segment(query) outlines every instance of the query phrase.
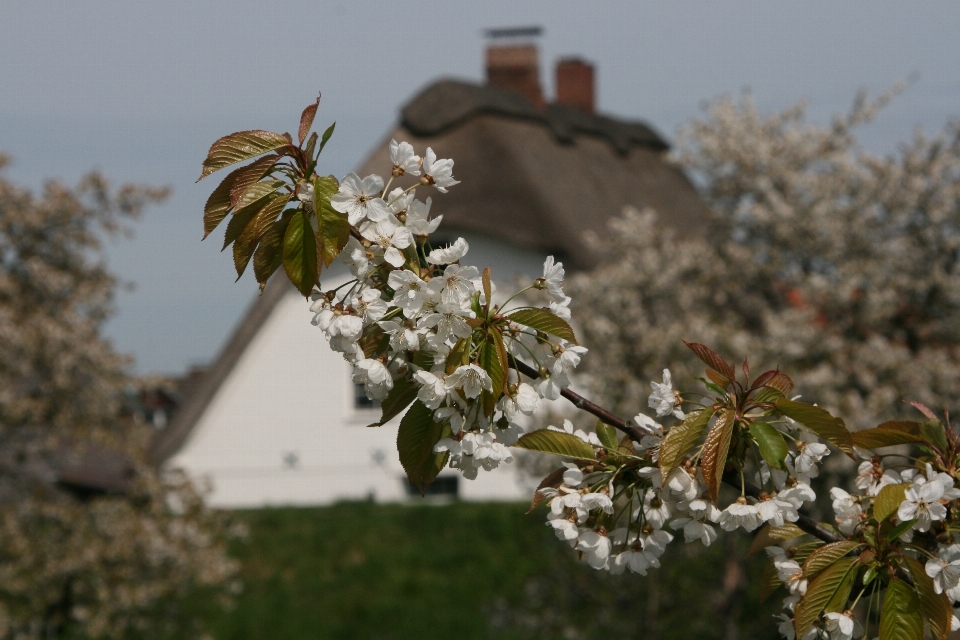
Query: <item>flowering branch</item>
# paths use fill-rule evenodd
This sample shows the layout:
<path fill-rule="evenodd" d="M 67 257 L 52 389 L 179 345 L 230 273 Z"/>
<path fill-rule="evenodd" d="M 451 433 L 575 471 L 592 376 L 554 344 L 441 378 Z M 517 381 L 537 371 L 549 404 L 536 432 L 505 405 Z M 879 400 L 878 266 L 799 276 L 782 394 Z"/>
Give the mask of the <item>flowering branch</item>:
<path fill-rule="evenodd" d="M 655 567 L 677 530 L 687 541 L 711 545 L 721 530 L 760 530 L 753 544 L 770 555 L 762 582 L 766 594 L 782 586 L 788 591 L 780 630 L 787 638 L 848 640 L 875 622 L 868 612 L 881 609 L 879 639 L 921 640 L 925 624 L 939 640 L 960 624 L 950 602 L 960 602 L 960 487 L 960 433 L 919 404 L 928 422 L 896 421 L 854 433 L 825 409 L 790 398 L 795 383 L 777 369 L 752 378 L 745 360 L 739 373 L 715 351 L 698 342 L 685 344 L 706 366 L 703 394 L 680 394 L 666 369 L 648 398 L 657 420 L 641 412 L 628 422 L 569 389 L 571 377 L 585 354 L 568 322 L 570 298 L 563 293 L 564 267 L 550 256 L 532 287 L 549 297 L 548 305 L 508 308 L 516 293 L 500 304 L 491 272 L 460 263 L 470 248 L 464 239 L 434 250 L 428 241 L 443 216 L 430 218 L 431 198 L 416 200 L 417 188 L 440 194 L 455 186 L 452 159 L 438 159 L 429 147 L 422 159 L 409 143 L 391 141 L 390 184 L 377 175 L 321 176 L 315 173 L 319 156 L 334 127 L 306 138 L 317 110 L 312 104 L 301 118 L 298 147 L 290 135 L 251 130 L 226 136 L 212 146 L 201 177 L 237 162 L 270 153 L 229 175 L 208 200 L 204 220 L 208 234 L 233 211 L 226 233 L 239 275 L 251 259 L 260 286 L 282 265 L 290 281 L 312 301 L 313 322 L 354 369 L 354 378 L 384 410 L 378 427 L 401 415 L 397 439 L 399 458 L 411 482 L 423 489 L 448 465 L 468 479 L 512 461 L 509 446 L 557 455 L 564 465 L 543 479 L 532 502 L 549 506 L 547 524 L 594 568 L 617 574 L 629 570 L 642 576 Z M 853 496 L 837 486 L 831 489 L 836 531 L 799 512 L 817 497 L 810 484 L 831 447 L 853 458 L 862 457 Z M 522 416 L 533 416 L 541 403 L 563 398 L 600 419 L 593 433 L 575 430 L 572 423 L 527 432 Z M 324 292 L 318 277 L 335 259 L 345 264 L 354 279 Z M 893 458 L 890 466 L 868 450 L 914 444 L 918 456 Z M 722 482 L 741 492 L 732 503 L 720 504 Z M 416 176 L 412 185 L 386 190 L 402 176 Z"/>

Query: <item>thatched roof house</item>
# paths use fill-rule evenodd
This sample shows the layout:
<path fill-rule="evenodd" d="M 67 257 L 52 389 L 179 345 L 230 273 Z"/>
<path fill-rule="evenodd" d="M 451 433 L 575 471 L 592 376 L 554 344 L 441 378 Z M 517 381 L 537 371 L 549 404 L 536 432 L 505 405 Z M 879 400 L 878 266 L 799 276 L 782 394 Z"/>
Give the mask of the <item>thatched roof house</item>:
<path fill-rule="evenodd" d="M 687 178 L 664 158 L 669 145 L 647 125 L 595 114 L 592 67 L 578 60 L 563 60 L 557 67 L 558 101 L 547 106 L 540 89 L 536 47 L 526 46 L 492 47 L 487 54 L 487 85 L 444 79 L 425 88 L 402 109 L 399 122 L 358 171 L 361 176 L 390 169 L 389 139 L 407 140 L 421 155 L 428 145 L 441 157 L 454 158 L 458 185 L 436 199 L 434 214 L 444 215 L 436 243 L 462 235 L 471 243 L 470 263 L 493 266 L 504 281 L 517 274 L 537 276 L 545 255 L 553 254 L 573 270 L 590 268 L 598 262 L 581 239 L 586 229 L 603 232 L 606 221 L 627 206 L 656 208 L 664 221 L 689 232 L 697 229 L 705 208 Z M 379 499 L 400 499 L 402 474 L 389 428 L 355 430 L 374 416 L 355 393 L 346 363 L 327 349 L 320 332 L 310 326 L 303 300 L 281 274 L 275 275 L 230 339 L 214 364 L 156 439 L 152 451 L 153 460 L 183 466 L 190 474 L 210 476 L 214 483 L 213 503 L 236 507 L 268 503 L 321 503 L 352 496 L 357 487 Z M 502 478 L 485 486 L 479 479 L 463 489 L 463 497 L 519 499 L 514 480 Z M 343 463 L 371 457 L 367 470 Z M 324 411 L 301 409 L 305 397 Z M 318 343 L 307 364 L 304 344 Z M 295 480 L 299 473 L 309 474 L 313 481 Z"/>

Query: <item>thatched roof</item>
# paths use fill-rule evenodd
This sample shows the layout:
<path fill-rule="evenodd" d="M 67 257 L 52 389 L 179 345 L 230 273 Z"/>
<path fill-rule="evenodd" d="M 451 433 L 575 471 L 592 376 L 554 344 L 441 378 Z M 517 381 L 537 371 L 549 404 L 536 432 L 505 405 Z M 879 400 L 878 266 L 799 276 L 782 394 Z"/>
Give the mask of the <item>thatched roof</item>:
<path fill-rule="evenodd" d="M 574 270 L 590 268 L 599 262 L 581 240 L 588 229 L 603 233 L 607 219 L 619 215 L 625 205 L 658 210 L 661 219 L 685 232 L 698 233 L 706 209 L 687 177 L 663 158 L 669 145 L 647 125 L 599 115 L 589 115 L 561 105 L 551 105 L 541 111 L 517 94 L 497 88 L 444 79 L 424 89 L 401 110 L 401 122 L 372 153 L 357 172 L 361 175 L 390 172 L 389 139 L 409 141 L 421 155 L 429 145 L 440 157 L 455 159 L 454 176 L 462 182 L 443 194 L 437 194 L 435 213 L 445 217 L 437 236 L 462 232 L 481 234 L 525 248 L 552 253 Z M 234 366 L 290 285 L 281 272 L 271 279 L 265 290 L 235 330 L 216 361 L 151 445 L 151 458 L 160 464 L 178 451 Z"/>
<path fill-rule="evenodd" d="M 384 173 L 390 169 L 388 138 L 410 141 L 419 154 L 431 146 L 439 157 L 455 159 L 454 176 L 462 182 L 436 198 L 436 212 L 445 215 L 440 233 L 462 231 L 485 234 L 517 245 L 554 253 L 572 268 L 587 269 L 598 262 L 581 241 L 585 230 L 603 231 L 608 218 L 619 215 L 625 205 L 658 210 L 661 219 L 685 231 L 696 232 L 705 214 L 705 206 L 684 174 L 664 159 L 668 144 L 647 125 L 584 113 L 561 105 L 551 105 L 541 111 L 518 94 L 492 87 L 444 79 L 428 87 L 403 108 L 400 123 L 364 163 L 358 174 Z"/>

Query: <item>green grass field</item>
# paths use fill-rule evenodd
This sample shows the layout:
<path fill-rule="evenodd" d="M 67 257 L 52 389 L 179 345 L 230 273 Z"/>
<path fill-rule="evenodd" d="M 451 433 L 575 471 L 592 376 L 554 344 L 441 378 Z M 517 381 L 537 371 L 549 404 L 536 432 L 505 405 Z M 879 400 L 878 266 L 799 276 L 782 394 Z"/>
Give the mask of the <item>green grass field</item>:
<path fill-rule="evenodd" d="M 558 541 L 544 524 L 543 510 L 525 516 L 525 505 L 457 503 L 443 506 L 411 506 L 346 503 L 324 508 L 282 508 L 236 512 L 236 517 L 248 525 L 251 535 L 236 547 L 245 587 L 232 610 L 224 613 L 208 610 L 209 628 L 218 640 L 383 639 L 577 638 L 612 637 L 676 638 L 777 637 L 770 616 L 777 611 L 777 596 L 761 607 L 756 600 L 757 558 L 742 565 L 753 586 L 723 598 L 723 581 L 733 579 L 728 564 L 742 558 L 749 540 L 742 536 L 734 547 L 719 541 L 709 549 L 675 540 L 662 568 L 645 578 L 631 575 L 612 577 L 578 564 L 571 549 Z"/>

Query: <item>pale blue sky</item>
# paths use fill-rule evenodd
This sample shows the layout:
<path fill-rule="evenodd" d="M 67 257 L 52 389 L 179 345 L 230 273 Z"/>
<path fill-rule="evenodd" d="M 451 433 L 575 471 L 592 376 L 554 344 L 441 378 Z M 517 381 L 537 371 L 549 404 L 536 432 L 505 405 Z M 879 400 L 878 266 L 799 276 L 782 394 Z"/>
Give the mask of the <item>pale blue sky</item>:
<path fill-rule="evenodd" d="M 110 246 L 110 265 L 135 288 L 118 296 L 119 313 L 107 329 L 118 348 L 136 356 L 136 371 L 174 373 L 212 358 L 257 291 L 249 275 L 235 284 L 231 256 L 219 253 L 218 239 L 200 243 L 202 204 L 215 182 L 194 183 L 207 148 L 215 138 L 238 129 L 262 128 L 294 131 L 300 110 L 322 89 L 318 126 L 337 120 L 337 131 L 326 152 L 329 173 L 350 171 L 395 122 L 398 107 L 425 84 L 442 75 L 481 80 L 485 27 L 538 24 L 546 28 L 541 43 L 544 84 L 552 94 L 550 67 L 560 55 L 581 55 L 598 65 L 598 109 L 619 116 L 645 119 L 670 138 L 680 124 L 700 114 L 702 102 L 749 87 L 763 109 L 778 109 L 805 97 L 816 120 L 847 109 L 859 87 L 877 92 L 916 72 L 920 78 L 862 134 L 870 151 L 891 152 L 919 126 L 934 131 L 960 112 L 960 2 L 713 2 L 509 1 L 461 2 L 426 0 L 410 3 L 361 0 L 269 3 L 171 0 L 165 2 L 0 0 L 0 148 L 15 157 L 9 177 L 35 187 L 47 176 L 73 181 L 94 167 L 116 180 L 172 185 L 175 194 L 165 205 L 149 210 L 137 226 L 135 239 Z"/>

